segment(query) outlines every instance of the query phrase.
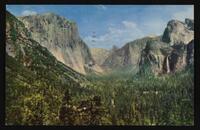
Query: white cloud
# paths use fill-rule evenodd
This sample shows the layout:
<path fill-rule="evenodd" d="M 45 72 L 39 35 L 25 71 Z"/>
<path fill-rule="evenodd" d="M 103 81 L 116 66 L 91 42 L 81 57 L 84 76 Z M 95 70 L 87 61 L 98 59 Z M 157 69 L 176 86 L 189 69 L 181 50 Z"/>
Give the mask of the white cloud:
<path fill-rule="evenodd" d="M 184 10 L 176 12 L 172 15 L 172 18 L 175 19 L 182 21 L 186 20 L 185 19 L 185 18 L 189 18 L 194 19 L 194 8 L 192 7 L 188 8 L 187 8 Z"/>
<path fill-rule="evenodd" d="M 122 21 L 123 25 L 127 28 L 136 28 L 136 23 L 128 21 Z"/>
<path fill-rule="evenodd" d="M 83 38 L 86 43 L 91 47 L 109 48 L 112 48 L 113 45 L 118 45 L 116 46 L 121 47 L 128 42 L 133 41 L 135 39 L 140 38 L 144 36 L 142 31 L 138 28 L 137 24 L 131 21 L 122 21 L 120 25 L 118 26 L 113 26 L 113 25 L 109 27 L 107 33 L 104 34 L 97 37 L 87 36 L 84 38 Z"/>
<path fill-rule="evenodd" d="M 108 8 L 104 5 L 97 5 L 96 7 L 99 9 L 106 10 Z"/>
<path fill-rule="evenodd" d="M 167 24 L 167 22 L 160 18 L 155 18 L 157 19 L 154 19 L 141 23 L 138 24 L 133 21 L 129 21 L 125 20 L 123 21 L 118 25 L 113 24 L 109 24 L 109 26 L 107 30 L 107 33 L 105 33 L 99 36 L 95 37 L 91 36 L 87 36 L 83 38 L 86 43 L 91 47 L 108 48 L 112 48 L 113 45 L 118 45 L 116 46 L 121 47 L 127 43 L 136 39 L 137 39 L 148 36 L 157 36 L 162 35 Z"/>
<path fill-rule="evenodd" d="M 26 10 L 25 10 L 20 14 L 24 16 L 32 15 L 36 15 L 38 13 L 36 11 Z"/>

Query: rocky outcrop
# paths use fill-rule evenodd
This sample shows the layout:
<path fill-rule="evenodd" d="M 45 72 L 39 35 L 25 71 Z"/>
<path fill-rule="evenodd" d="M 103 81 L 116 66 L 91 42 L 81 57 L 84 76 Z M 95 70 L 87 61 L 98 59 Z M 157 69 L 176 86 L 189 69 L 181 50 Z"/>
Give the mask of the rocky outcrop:
<path fill-rule="evenodd" d="M 170 68 L 170 72 L 174 72 L 177 71 L 182 70 L 187 66 L 193 63 L 194 45 L 194 40 L 193 42 L 194 36 L 194 21 L 190 19 L 185 19 L 185 23 L 175 20 L 173 20 L 169 21 L 167 27 L 164 32 L 162 39 L 164 42 L 169 43 L 173 49 L 169 55 L 168 56 L 167 60 L 169 64 Z M 164 62 L 164 66 L 166 66 L 167 61 L 165 64 Z M 163 67 L 165 68 L 167 67 Z"/>
<path fill-rule="evenodd" d="M 183 43 L 178 45 L 172 46 L 165 46 L 167 45 L 166 43 L 154 41 L 155 42 L 150 43 L 149 41 L 145 48 L 142 52 L 140 64 L 140 71 L 145 71 L 147 70 L 153 72 L 154 74 L 167 73 L 171 73 L 185 69 L 185 67 L 193 63 L 193 53 L 194 51 L 192 45 L 192 41 L 191 43 L 187 45 L 183 44 Z"/>
<path fill-rule="evenodd" d="M 193 62 L 194 48 L 194 42 L 192 39 L 192 41 L 187 44 L 188 45 L 182 44 L 184 43 L 171 47 L 174 49 L 171 52 L 167 57 L 166 62 L 164 62 L 163 66 L 169 66 L 169 68 L 167 72 L 174 72 L 179 71 L 185 69 L 185 67 L 192 65 L 194 61 Z M 166 70 L 165 67 L 164 70 Z"/>
<path fill-rule="evenodd" d="M 103 64 L 103 68 L 113 70 L 132 67 L 134 71 L 143 72 L 150 71 L 154 73 L 154 74 L 167 73 L 175 72 L 183 69 L 190 64 L 193 64 L 194 44 L 193 40 L 194 38 L 194 32 L 193 30 L 194 24 L 193 20 L 186 19 L 184 23 L 180 21 L 174 20 L 169 21 L 165 30 L 162 37 L 147 37 L 140 39 L 134 41 L 127 44 L 121 48 L 114 51 L 110 54 Z"/>
<path fill-rule="evenodd" d="M 143 48 L 144 50 L 148 41 L 152 41 L 156 40 L 160 41 L 160 37 L 146 37 L 144 38 L 135 40 L 135 41 L 128 43 L 124 46 L 122 48 L 118 49 L 117 50 L 112 52 L 104 62 L 102 65 L 104 69 L 105 69 L 109 70 L 110 68 L 115 69 L 128 68 L 132 67 L 133 69 L 131 70 L 138 71 L 139 69 L 139 65 L 141 58 Z"/>
<path fill-rule="evenodd" d="M 87 73 L 85 69 L 89 64 L 94 66 L 93 60 L 88 47 L 80 37 L 79 35 L 77 26 L 75 22 L 65 19 L 65 18 L 52 13 L 45 13 L 47 14 L 35 15 L 22 17 L 18 18 L 24 23 L 26 27 L 31 33 L 31 37 L 45 47 L 60 61 L 80 73 L 85 74 Z"/>
<path fill-rule="evenodd" d="M 194 31 L 194 20 L 187 18 L 185 19 L 185 23 L 187 26 L 187 28 Z"/>
<path fill-rule="evenodd" d="M 140 69 L 140 72 L 152 72 L 156 74 L 163 73 L 161 72 L 166 71 L 166 73 L 168 73 L 170 72 L 169 63 L 169 56 L 168 56 L 172 48 L 167 44 L 163 42 L 154 40 L 155 41 L 148 41 L 145 48 L 142 51 L 139 65 Z"/>
<path fill-rule="evenodd" d="M 182 45 L 180 44 L 175 46 L 174 46 L 172 51 L 170 55 L 169 55 L 170 71 L 170 72 L 174 72 L 180 70 L 181 70 L 187 65 L 186 62 L 186 45 L 182 44 Z"/>
<path fill-rule="evenodd" d="M 187 49 L 187 58 L 186 56 L 187 61 L 187 65 L 190 65 L 194 63 L 194 40 L 192 40 L 189 44 L 188 42 Z"/>
<path fill-rule="evenodd" d="M 192 20 L 187 19 L 186 18 L 185 23 L 181 22 L 177 20 L 173 20 L 169 21 L 165 30 L 162 37 L 162 41 L 171 44 L 169 45 L 174 45 L 182 43 L 187 44 L 193 39 L 194 39 L 193 23 Z"/>
<path fill-rule="evenodd" d="M 110 53 L 110 51 L 102 48 L 90 48 L 91 53 L 93 58 L 95 62 L 95 64 L 102 65 L 105 60 L 109 55 Z"/>

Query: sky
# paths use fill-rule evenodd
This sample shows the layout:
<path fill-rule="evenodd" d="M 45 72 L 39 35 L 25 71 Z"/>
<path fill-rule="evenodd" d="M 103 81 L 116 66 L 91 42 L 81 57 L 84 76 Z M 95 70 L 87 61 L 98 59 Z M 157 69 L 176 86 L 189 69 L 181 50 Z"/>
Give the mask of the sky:
<path fill-rule="evenodd" d="M 194 19 L 194 9 L 193 5 L 6 5 L 6 9 L 10 12 L 16 16 L 21 16 L 32 15 L 50 12 L 55 13 L 68 19 L 76 22 L 78 27 L 81 38 L 85 41 L 88 46 L 92 48 L 102 48 L 111 49 L 115 45 L 120 48 L 128 42 L 147 36 L 162 35 L 167 24 L 170 20 L 174 19 L 182 21 L 186 18 Z"/>

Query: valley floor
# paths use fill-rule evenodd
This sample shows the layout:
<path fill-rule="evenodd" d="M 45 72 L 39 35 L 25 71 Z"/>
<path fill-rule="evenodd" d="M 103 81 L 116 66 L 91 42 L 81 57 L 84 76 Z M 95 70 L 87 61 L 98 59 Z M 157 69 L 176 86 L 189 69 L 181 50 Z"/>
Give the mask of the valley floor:
<path fill-rule="evenodd" d="M 141 76 L 134 75 L 130 76 L 121 76 L 116 74 L 107 76 L 98 77 L 91 76 L 90 78 L 93 82 L 93 86 L 96 91 L 101 95 L 103 101 L 103 105 L 108 111 L 103 117 L 105 124 L 118 125 L 193 125 L 194 115 L 194 103 L 193 105 L 194 97 L 194 93 L 193 74 L 190 69 L 183 72 L 179 72 L 172 74 L 160 76 L 156 76 L 148 74 Z"/>
<path fill-rule="evenodd" d="M 60 87 L 47 86 L 37 87 L 32 86 L 32 88 L 26 89 L 18 84 L 18 88 L 12 89 L 8 86 L 7 89 L 6 121 L 7 125 L 14 125 L 18 124 L 23 125 L 194 125 L 194 94 L 193 73 L 190 69 L 185 71 L 158 77 L 150 74 L 142 76 L 130 75 L 126 77 L 118 75 L 96 76 L 92 75 L 87 77 L 90 82 L 88 86 L 90 89 L 90 93 L 79 90 L 72 90 Z M 12 82 L 8 83 L 12 85 Z"/>

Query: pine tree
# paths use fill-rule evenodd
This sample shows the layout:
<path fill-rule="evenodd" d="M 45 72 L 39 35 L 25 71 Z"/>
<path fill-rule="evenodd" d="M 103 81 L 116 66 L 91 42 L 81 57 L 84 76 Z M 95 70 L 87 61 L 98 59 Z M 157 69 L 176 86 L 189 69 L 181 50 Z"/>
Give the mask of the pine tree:
<path fill-rule="evenodd" d="M 69 91 L 70 90 L 66 90 L 65 94 L 62 101 L 62 106 L 61 106 L 59 114 L 60 114 L 59 117 L 59 118 L 61 121 L 63 125 L 74 125 L 75 118 L 74 117 L 74 111 L 71 98 Z"/>

